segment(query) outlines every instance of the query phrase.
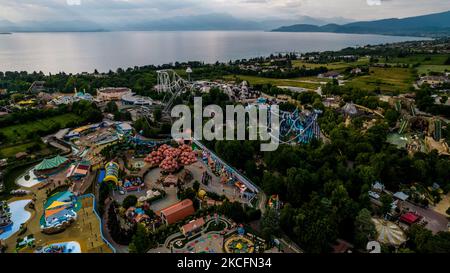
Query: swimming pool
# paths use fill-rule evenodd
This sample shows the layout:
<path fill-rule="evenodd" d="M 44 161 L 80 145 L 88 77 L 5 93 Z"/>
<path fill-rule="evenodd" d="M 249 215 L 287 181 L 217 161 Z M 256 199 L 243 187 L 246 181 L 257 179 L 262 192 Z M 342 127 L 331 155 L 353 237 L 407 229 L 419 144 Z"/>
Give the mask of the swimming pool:
<path fill-rule="evenodd" d="M 51 244 L 44 247 L 43 247 L 41 251 L 37 251 L 37 252 L 42 253 L 81 253 L 81 248 L 79 243 L 75 241 L 69 241 L 71 242 L 66 242 Z"/>
<path fill-rule="evenodd" d="M 21 200 L 12 202 L 8 204 L 10 208 L 11 218 L 12 222 L 13 220 L 13 225 L 4 230 L 5 231 L 1 234 L 0 235 L 0 239 L 6 239 L 8 238 L 19 230 L 22 223 L 24 223 L 29 220 L 30 216 L 31 218 L 31 213 L 25 210 L 25 206 L 30 202 L 31 202 L 31 199 L 27 199 L 25 200 Z"/>

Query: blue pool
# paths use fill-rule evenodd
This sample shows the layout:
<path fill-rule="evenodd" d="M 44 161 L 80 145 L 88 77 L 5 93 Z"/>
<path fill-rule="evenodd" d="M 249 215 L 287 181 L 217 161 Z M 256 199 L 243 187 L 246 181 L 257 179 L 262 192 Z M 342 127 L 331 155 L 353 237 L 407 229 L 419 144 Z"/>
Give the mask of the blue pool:
<path fill-rule="evenodd" d="M 24 223 L 30 219 L 31 213 L 25 210 L 25 206 L 32 200 L 28 199 L 26 200 L 21 200 L 12 202 L 8 204 L 10 208 L 11 216 L 11 220 L 13 221 L 13 225 L 5 229 L 3 233 L 0 234 L 0 239 L 4 240 L 8 238 L 20 229 L 21 224 Z"/>

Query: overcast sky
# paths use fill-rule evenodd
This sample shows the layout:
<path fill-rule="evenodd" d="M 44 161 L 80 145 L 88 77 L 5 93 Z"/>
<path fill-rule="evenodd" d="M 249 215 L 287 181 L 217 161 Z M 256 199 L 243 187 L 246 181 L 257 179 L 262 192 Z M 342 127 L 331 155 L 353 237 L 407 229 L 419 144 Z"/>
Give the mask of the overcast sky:
<path fill-rule="evenodd" d="M 254 19 L 276 18 L 289 19 L 295 19 L 296 16 L 305 15 L 324 18 L 341 17 L 358 20 L 363 20 L 396 17 L 405 17 L 438 12 L 450 10 L 450 0 L 444 0 L 0 0 L 0 20 L 7 20 L 15 22 L 26 20 L 53 21 L 58 20 L 87 20 L 99 23 L 106 23 L 110 22 L 160 19 L 167 17 L 216 13 L 227 13 L 239 18 Z"/>

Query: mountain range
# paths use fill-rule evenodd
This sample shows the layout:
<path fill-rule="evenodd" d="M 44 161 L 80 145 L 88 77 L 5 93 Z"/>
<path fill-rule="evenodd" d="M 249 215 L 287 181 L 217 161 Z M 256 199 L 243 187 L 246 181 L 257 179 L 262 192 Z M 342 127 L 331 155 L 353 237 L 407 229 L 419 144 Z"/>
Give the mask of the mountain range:
<path fill-rule="evenodd" d="M 103 23 L 86 20 L 66 21 L 32 21 L 12 22 L 4 20 L 0 20 L 0 32 L 42 32 L 85 31 L 114 31 L 119 30 L 132 31 L 136 30 L 145 31 L 150 31 L 205 30 L 270 30 L 284 25 L 301 24 L 326 25 L 332 23 L 347 23 L 352 21 L 343 17 L 325 18 L 314 18 L 307 16 L 302 16 L 295 19 L 288 19 L 270 18 L 263 20 L 247 20 L 234 17 L 228 14 L 218 13 L 209 14 L 190 16 L 180 16 L 154 20 L 144 20 L 136 21 L 132 20 L 126 21 L 105 22 Z"/>
<path fill-rule="evenodd" d="M 324 25 L 308 24 L 298 24 L 281 27 L 271 30 L 277 32 L 322 32 L 345 33 L 368 34 L 396 35 L 401 36 L 426 36 L 430 37 L 443 36 L 450 36 L 450 11 L 445 12 L 406 18 L 399 19 L 395 18 L 371 21 L 354 22 L 345 24 L 328 24 Z"/>

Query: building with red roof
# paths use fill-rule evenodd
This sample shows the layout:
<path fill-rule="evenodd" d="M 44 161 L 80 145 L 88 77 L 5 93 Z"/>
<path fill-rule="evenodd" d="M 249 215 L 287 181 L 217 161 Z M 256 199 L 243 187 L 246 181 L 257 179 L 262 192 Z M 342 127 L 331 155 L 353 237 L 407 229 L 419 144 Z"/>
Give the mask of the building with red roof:
<path fill-rule="evenodd" d="M 421 216 L 417 214 L 412 212 L 409 212 L 404 214 L 400 217 L 400 221 L 404 222 L 410 225 L 414 224 L 415 223 L 421 219 Z"/>
<path fill-rule="evenodd" d="M 181 220 L 182 220 L 187 217 L 192 215 L 196 212 L 195 211 L 192 200 L 188 199 L 185 199 L 173 205 L 161 210 L 160 213 L 160 217 L 162 218 L 163 222 L 167 224 L 167 225 L 172 224 Z"/>
<path fill-rule="evenodd" d="M 203 217 L 195 220 L 193 220 L 181 227 L 181 232 L 182 230 L 183 235 L 188 236 L 198 231 L 204 226 L 205 222 Z"/>

